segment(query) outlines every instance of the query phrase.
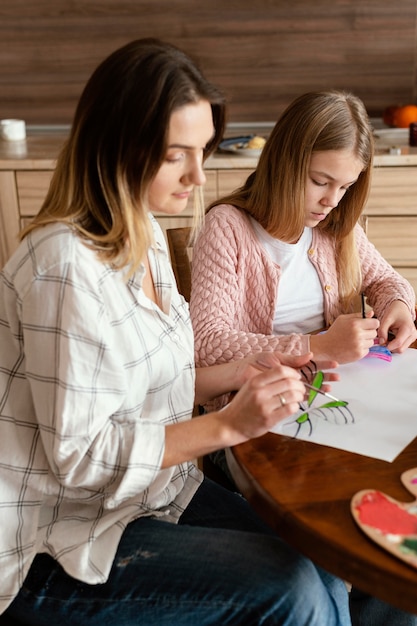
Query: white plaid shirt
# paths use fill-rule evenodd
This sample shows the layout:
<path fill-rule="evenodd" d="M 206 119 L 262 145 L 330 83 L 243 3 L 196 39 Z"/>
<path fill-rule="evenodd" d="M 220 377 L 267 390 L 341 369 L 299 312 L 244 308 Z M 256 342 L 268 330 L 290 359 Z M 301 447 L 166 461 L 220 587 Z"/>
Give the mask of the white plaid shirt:
<path fill-rule="evenodd" d="M 19 591 L 36 552 L 47 552 L 57 559 L 71 576 L 89 583 L 105 583 L 123 530 L 131 520 L 144 515 L 163 515 L 166 520 L 176 522 L 201 482 L 201 474 L 190 462 L 161 471 L 160 466 L 164 451 L 164 425 L 191 418 L 194 395 L 194 345 L 188 306 L 177 291 L 162 232 L 151 216 L 157 244 L 148 256 L 163 311 L 146 298 L 141 289 L 144 268 L 126 282 L 122 273 L 98 261 L 95 254 L 66 225 L 54 224 L 34 231 L 21 244 L 0 275 L 0 614 Z"/>

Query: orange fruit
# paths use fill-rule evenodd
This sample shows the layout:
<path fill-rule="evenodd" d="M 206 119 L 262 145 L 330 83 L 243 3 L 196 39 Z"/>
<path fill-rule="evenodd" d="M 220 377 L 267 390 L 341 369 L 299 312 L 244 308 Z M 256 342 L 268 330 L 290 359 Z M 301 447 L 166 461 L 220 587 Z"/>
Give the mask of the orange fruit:
<path fill-rule="evenodd" d="M 417 105 L 411 104 L 408 105 L 400 106 L 395 109 L 392 114 L 392 126 L 399 128 L 409 128 L 410 124 L 417 121 Z"/>

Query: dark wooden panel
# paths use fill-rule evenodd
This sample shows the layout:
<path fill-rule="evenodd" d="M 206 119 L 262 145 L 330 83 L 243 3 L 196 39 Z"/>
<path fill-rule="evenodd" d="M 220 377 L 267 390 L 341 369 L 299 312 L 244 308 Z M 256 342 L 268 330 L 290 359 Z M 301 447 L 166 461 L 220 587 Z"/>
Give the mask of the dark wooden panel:
<path fill-rule="evenodd" d="M 144 36 L 158 36 L 178 45 L 198 59 L 206 74 L 226 92 L 230 105 L 229 121 L 273 121 L 294 97 L 307 90 L 333 87 L 350 89 L 363 98 L 370 114 L 377 117 L 388 104 L 417 102 L 416 79 L 417 73 L 416 48 L 417 0 L 314 0 L 257 0 L 209 0 L 202 4 L 191 0 L 54 0 L 31 0 L 21 1 L 2 0 L 0 6 L 0 117 L 21 117 L 31 124 L 70 124 L 78 96 L 92 71 L 107 54 L 132 39 Z"/>

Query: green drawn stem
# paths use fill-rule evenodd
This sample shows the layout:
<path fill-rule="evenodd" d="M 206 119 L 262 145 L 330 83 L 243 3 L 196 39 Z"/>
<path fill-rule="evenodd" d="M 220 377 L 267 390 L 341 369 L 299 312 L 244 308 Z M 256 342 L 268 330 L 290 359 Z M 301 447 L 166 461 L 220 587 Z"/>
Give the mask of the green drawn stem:
<path fill-rule="evenodd" d="M 312 383 L 312 386 L 316 388 L 317 390 L 312 389 L 309 393 L 308 400 L 308 406 L 311 406 L 318 393 L 318 391 L 321 387 L 324 379 L 324 374 L 322 371 L 318 371 L 315 376 Z"/>

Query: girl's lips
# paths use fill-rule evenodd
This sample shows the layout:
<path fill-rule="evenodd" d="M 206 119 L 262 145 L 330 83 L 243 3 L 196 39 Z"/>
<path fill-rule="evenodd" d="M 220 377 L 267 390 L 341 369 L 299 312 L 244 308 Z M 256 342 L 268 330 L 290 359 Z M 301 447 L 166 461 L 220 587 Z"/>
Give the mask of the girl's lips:
<path fill-rule="evenodd" d="M 323 220 L 327 217 L 327 214 L 321 213 L 316 213 L 312 212 L 312 216 L 314 220 L 322 221 Z"/>

